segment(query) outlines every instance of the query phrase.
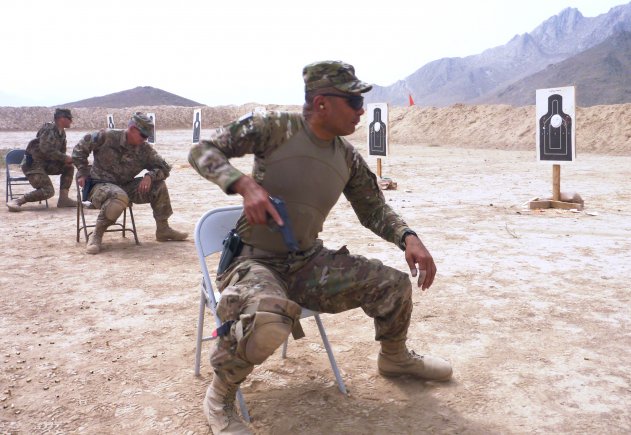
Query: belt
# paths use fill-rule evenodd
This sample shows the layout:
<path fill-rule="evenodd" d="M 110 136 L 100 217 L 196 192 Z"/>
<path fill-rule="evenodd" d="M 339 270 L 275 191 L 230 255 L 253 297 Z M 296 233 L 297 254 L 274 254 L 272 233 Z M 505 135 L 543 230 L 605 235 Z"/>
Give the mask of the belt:
<path fill-rule="evenodd" d="M 242 249 L 239 255 L 243 256 L 254 257 L 286 257 L 291 253 L 287 252 L 276 252 L 265 250 L 243 243 Z"/>
<path fill-rule="evenodd" d="M 277 252 L 261 249 L 245 243 L 242 243 L 242 249 L 239 255 L 249 257 L 265 257 L 270 258 L 274 257 L 278 258 L 297 257 L 302 257 L 309 256 L 322 247 L 322 242 L 318 239 L 311 247 L 302 251 L 294 252 L 287 251 L 285 252 Z"/>

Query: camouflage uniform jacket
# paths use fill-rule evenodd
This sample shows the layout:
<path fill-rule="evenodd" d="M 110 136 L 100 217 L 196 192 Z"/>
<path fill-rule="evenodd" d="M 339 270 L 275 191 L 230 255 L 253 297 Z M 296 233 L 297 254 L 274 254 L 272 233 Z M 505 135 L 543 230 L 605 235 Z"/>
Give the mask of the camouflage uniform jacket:
<path fill-rule="evenodd" d="M 169 175 L 171 168 L 152 146 L 145 142 L 141 145 L 135 146 L 128 144 L 126 140 L 126 130 L 104 129 L 97 132 L 85 135 L 74 148 L 72 155 L 73 161 L 78 170 L 78 177 L 89 176 L 96 180 L 105 181 L 121 186 L 131 182 L 144 168 L 154 181 L 160 181 L 166 179 Z M 91 152 L 94 154 L 93 163 L 90 169 L 88 158 Z"/>
<path fill-rule="evenodd" d="M 274 153 L 283 154 L 282 147 L 291 141 L 294 136 L 306 133 L 306 137 L 314 137 L 300 113 L 268 112 L 264 114 L 249 114 L 230 124 L 213 132 L 210 139 L 193 146 L 189 154 L 189 162 L 203 177 L 215 183 L 226 193 L 232 193 L 229 186 L 244 175 L 229 163 L 228 159 L 254 153 L 255 159 L 252 177 L 260 185 L 265 185 L 266 167 L 274 157 Z M 404 232 L 410 228 L 386 203 L 382 192 L 378 186 L 377 180 L 360 154 L 349 142 L 340 137 L 336 137 L 332 146 L 342 155 L 345 162 L 346 177 L 342 182 L 340 191 L 330 193 L 334 198 L 331 208 L 342 193 L 350 202 L 361 223 L 380 237 L 404 249 L 402 239 Z M 295 192 L 288 195 L 295 196 L 307 191 L 313 192 L 312 186 L 320 186 L 327 181 L 302 177 L 301 172 L 305 167 L 293 169 L 294 174 L 284 179 L 283 175 L 274 177 L 282 179 L 284 184 L 279 190 Z M 243 217 L 238 224 L 239 233 L 242 234 Z M 315 238 L 311 241 L 307 241 L 306 246 L 313 245 Z M 320 228 L 327 215 L 323 215 L 320 223 Z M 277 195 L 274 191 L 268 190 L 271 195 Z M 298 240 L 302 248 L 306 245 Z M 296 223 L 292 220 L 295 229 Z"/>
<path fill-rule="evenodd" d="M 65 163 L 67 143 L 65 130 L 62 128 L 61 132 L 53 122 L 46 122 L 40 129 L 37 134 L 35 139 L 30 142 L 27 147 L 26 152 L 32 156 L 34 162 L 52 161 Z"/>

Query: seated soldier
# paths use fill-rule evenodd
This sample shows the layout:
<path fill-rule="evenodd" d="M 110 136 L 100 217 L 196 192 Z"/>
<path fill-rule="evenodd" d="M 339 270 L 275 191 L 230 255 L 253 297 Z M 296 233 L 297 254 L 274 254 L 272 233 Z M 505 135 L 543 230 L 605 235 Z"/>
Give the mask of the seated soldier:
<path fill-rule="evenodd" d="M 323 61 L 304 66 L 305 100 L 302 113 L 272 112 L 250 114 L 214 132 L 209 139 L 193 146 L 189 154 L 189 162 L 205 178 L 217 184 L 227 193 L 236 193 L 243 197 L 244 211 L 235 228 L 243 244 L 241 250 L 218 279 L 218 288 L 223 293 L 216 312 L 223 324 L 211 356 L 214 375 L 203 402 L 204 412 L 214 435 L 251 433 L 234 409 L 236 390 L 257 365 L 265 361 L 286 339 L 298 321 L 302 306 L 315 311 L 337 313 L 358 307 L 374 319 L 375 337 L 381 344 L 376 367 L 381 375 L 392 377 L 407 375 L 433 381 L 448 381 L 452 375 L 451 363 L 438 357 L 417 354 L 406 345 L 412 310 L 412 285 L 406 273 L 365 257 L 351 254 L 347 248 L 327 249 L 318 237 L 327 216 L 342 194 L 348 199 L 362 224 L 403 251 L 412 276 L 418 276 L 417 284 L 423 291 L 432 285 L 436 272 L 433 258 L 418 236 L 387 203 L 374 175 L 359 152 L 343 137 L 353 133 L 363 114 L 363 95 L 373 86 L 358 79 L 352 65 L 338 61 Z M 279 227 L 285 223 L 269 199 L 270 195 L 283 198 L 298 247 L 290 250 L 279 233 L 268 229 L 270 217 Z M 230 163 L 229 159 L 246 154 L 255 155 L 252 175 L 245 175 Z"/>
<path fill-rule="evenodd" d="M 87 244 L 87 253 L 94 254 L 100 252 L 103 235 L 106 229 L 118 219 L 130 202 L 141 204 L 150 202 L 157 227 L 156 236 L 157 241 L 182 240 L 187 239 L 187 234 L 173 229 L 168 225 L 168 219 L 173 213 L 165 180 L 169 175 L 171 168 L 146 140 L 153 130 L 154 124 L 144 113 L 136 112 L 131 118 L 126 129 L 104 129 L 84 136 L 73 149 L 72 158 L 78 169 L 78 182 L 81 187 L 87 186 L 89 190 L 88 197 L 94 206 L 101 209 L 95 229 Z M 90 168 L 88 161 L 89 154 L 93 152 L 93 162 Z M 147 170 L 143 177 L 135 177 L 143 170 Z"/>
<path fill-rule="evenodd" d="M 74 169 L 72 158 L 65 153 L 67 145 L 65 128 L 69 128 L 72 122 L 72 115 L 70 110 L 57 108 L 54 114 L 54 122 L 47 122 L 38 131 L 35 138 L 29 142 L 21 167 L 31 186 L 35 189 L 18 198 L 10 200 L 7 204 L 9 211 L 19 212 L 22 205 L 28 202 L 36 202 L 53 198 L 55 191 L 49 175 L 60 175 L 60 190 L 57 207 L 76 207 L 76 202 L 68 197 L 70 187 L 73 179 Z"/>

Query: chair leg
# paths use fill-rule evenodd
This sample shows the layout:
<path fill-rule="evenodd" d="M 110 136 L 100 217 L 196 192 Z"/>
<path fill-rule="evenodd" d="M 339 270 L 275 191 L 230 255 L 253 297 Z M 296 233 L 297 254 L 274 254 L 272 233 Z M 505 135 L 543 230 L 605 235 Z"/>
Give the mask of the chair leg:
<path fill-rule="evenodd" d="M 83 204 L 80 204 L 80 198 L 78 198 L 76 214 L 76 242 L 79 243 L 80 239 L 80 233 L 81 229 L 79 223 L 80 225 L 80 208 Z"/>
<path fill-rule="evenodd" d="M 240 388 L 237 391 L 236 396 L 238 400 L 240 408 L 241 413 L 244 420 L 248 423 L 250 422 L 250 418 L 248 410 Z"/>
<path fill-rule="evenodd" d="M 285 359 L 287 357 L 287 353 L 288 341 L 289 338 L 287 338 L 283 344 L 282 350 L 282 354 L 281 354 L 283 359 Z"/>
<path fill-rule="evenodd" d="M 338 389 L 345 395 L 347 395 L 347 391 L 345 385 L 338 368 L 336 361 L 325 330 L 321 320 L 319 314 L 315 314 L 315 318 L 322 340 L 328 355 L 331 366 L 338 384 Z"/>
<path fill-rule="evenodd" d="M 196 350 L 195 359 L 195 376 L 200 376 L 201 353 L 203 334 L 203 326 L 205 314 L 206 298 L 202 288 L 201 292 L 198 321 L 197 330 Z"/>
<path fill-rule="evenodd" d="M 88 240 L 88 234 L 85 216 L 84 211 L 84 207 L 82 203 L 78 205 L 80 211 L 82 227 L 84 234 L 86 242 L 87 244 Z M 78 241 L 77 239 L 78 242 L 80 237 L 79 235 L 81 228 L 78 228 Z"/>
<path fill-rule="evenodd" d="M 123 215 L 122 235 L 125 239 L 126 237 L 126 222 L 127 210 L 125 207 Z"/>
<path fill-rule="evenodd" d="M 128 230 L 131 231 L 133 233 L 135 241 L 135 242 L 138 246 L 140 244 L 139 240 L 137 236 L 137 232 L 136 230 L 132 207 L 130 205 L 129 209 L 130 219 L 132 227 L 132 230 Z"/>

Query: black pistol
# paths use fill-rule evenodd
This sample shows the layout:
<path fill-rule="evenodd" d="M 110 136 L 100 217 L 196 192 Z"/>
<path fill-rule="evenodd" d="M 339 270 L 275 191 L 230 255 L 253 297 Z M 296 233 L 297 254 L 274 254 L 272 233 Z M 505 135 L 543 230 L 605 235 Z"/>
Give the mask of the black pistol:
<path fill-rule="evenodd" d="M 276 229 L 281 232 L 284 241 L 290 252 L 297 252 L 299 249 L 298 243 L 295 240 L 288 213 L 286 207 L 285 203 L 282 199 L 272 196 L 268 196 L 271 202 L 280 216 L 284 223 L 284 226 L 277 226 L 276 224 Z"/>
<path fill-rule="evenodd" d="M 81 189 L 81 198 L 83 202 L 89 201 L 89 194 L 93 186 L 92 178 L 90 177 L 86 177 L 85 180 L 84 185 Z"/>

